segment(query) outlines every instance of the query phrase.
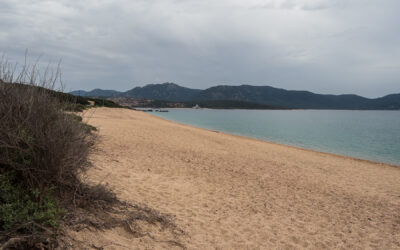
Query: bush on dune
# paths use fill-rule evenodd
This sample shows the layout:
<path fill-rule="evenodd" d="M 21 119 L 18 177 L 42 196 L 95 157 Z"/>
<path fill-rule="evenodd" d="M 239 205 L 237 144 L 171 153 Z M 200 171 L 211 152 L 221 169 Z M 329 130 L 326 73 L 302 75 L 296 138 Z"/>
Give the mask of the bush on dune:
<path fill-rule="evenodd" d="M 45 91 L 35 88 L 21 88 L 17 85 L 10 84 L 0 86 L 0 163 L 3 167 L 0 171 L 4 173 L 12 171 L 16 173 L 18 181 L 25 187 L 31 190 L 38 188 L 42 196 L 51 188 L 56 187 L 58 192 L 74 187 L 78 181 L 76 177 L 88 167 L 87 157 L 91 143 L 91 137 L 83 128 L 82 124 L 71 115 L 63 111 L 61 103 L 56 99 L 49 96 Z"/>
<path fill-rule="evenodd" d="M 69 208 L 73 205 L 87 205 L 91 199 L 102 199 L 101 195 L 107 198 L 116 196 L 105 187 L 102 194 L 92 197 L 90 186 L 82 182 L 81 176 L 90 165 L 87 158 L 89 152 L 95 141 L 95 135 L 89 132 L 96 129 L 82 122 L 79 116 L 70 113 L 72 101 L 64 98 L 69 97 L 52 90 L 56 81 L 59 77 L 58 71 L 54 74 L 49 74 L 47 70 L 39 76 L 35 66 L 30 67 L 24 66 L 18 76 L 14 79 L 15 67 L 0 59 L 0 248 L 8 247 L 29 248 L 35 243 L 52 238 L 59 224 L 61 218 L 67 211 L 63 208 Z"/>
<path fill-rule="evenodd" d="M 139 226 L 131 226 L 136 221 L 144 221 L 177 231 L 170 217 L 148 208 L 119 201 L 114 193 L 106 186 L 101 184 L 91 185 L 84 179 L 84 175 L 90 164 L 88 157 L 96 139 L 96 135 L 92 133 L 96 128 L 82 122 L 82 118 L 70 111 L 87 108 L 88 99 L 74 99 L 74 96 L 52 90 L 59 76 L 58 69 L 55 74 L 50 74 L 47 69 L 40 76 L 35 65 L 31 67 L 24 66 L 14 79 L 15 67 L 0 59 L 0 249 L 53 249 L 64 242 L 63 236 L 58 229 L 61 224 L 75 230 L 88 227 L 99 229 L 106 229 L 116 227 L 127 227 L 128 232 L 139 235 L 148 235 L 140 232 Z M 121 107 L 111 102 L 93 98 L 94 106 L 100 105 L 114 107 Z"/>

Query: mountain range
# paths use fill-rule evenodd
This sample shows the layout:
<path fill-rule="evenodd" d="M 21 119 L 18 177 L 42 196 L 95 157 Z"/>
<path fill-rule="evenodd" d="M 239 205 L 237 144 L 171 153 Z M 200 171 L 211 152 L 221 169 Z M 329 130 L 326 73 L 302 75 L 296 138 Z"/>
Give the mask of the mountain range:
<path fill-rule="evenodd" d="M 143 87 L 136 87 L 125 92 L 120 92 L 113 90 L 109 90 L 95 89 L 91 91 L 73 91 L 69 94 L 90 97 L 101 97 L 105 98 L 112 97 L 121 97 L 137 99 L 147 99 L 180 102 L 193 102 L 200 101 L 204 103 L 208 101 L 237 101 L 267 105 L 273 107 L 280 107 L 298 109 L 333 109 L 356 110 L 400 110 L 400 93 L 372 99 L 352 94 L 336 95 L 318 94 L 307 91 L 289 90 L 282 89 L 269 86 L 257 86 L 245 85 L 235 86 L 221 85 L 202 90 L 183 87 L 173 83 L 164 83 L 162 84 L 150 84 Z"/>

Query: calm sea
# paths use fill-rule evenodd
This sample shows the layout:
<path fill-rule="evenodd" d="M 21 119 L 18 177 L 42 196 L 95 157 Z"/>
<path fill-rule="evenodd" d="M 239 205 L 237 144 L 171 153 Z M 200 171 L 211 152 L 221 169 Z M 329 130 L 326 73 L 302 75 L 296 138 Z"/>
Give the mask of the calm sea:
<path fill-rule="evenodd" d="M 288 111 L 264 110 L 242 110 L 170 109 L 168 113 L 153 112 L 153 114 L 166 119 L 198 127 L 249 137 L 310 149 L 363 159 L 392 164 L 400 166 L 400 111 L 352 111 L 320 110 L 292 110 Z"/>

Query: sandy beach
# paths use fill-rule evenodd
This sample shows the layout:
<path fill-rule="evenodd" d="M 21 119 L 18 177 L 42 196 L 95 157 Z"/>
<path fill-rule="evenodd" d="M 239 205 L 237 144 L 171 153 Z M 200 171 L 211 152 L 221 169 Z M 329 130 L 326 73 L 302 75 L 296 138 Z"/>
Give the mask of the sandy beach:
<path fill-rule="evenodd" d="M 86 112 L 84 120 L 98 128 L 99 140 L 96 151 L 90 156 L 94 166 L 87 174 L 92 183 L 107 183 L 116 193 L 121 200 L 144 205 L 174 217 L 175 225 L 184 232 L 178 234 L 156 225 L 140 225 L 149 232 L 140 236 L 131 235 L 123 228 L 101 231 L 84 230 L 70 233 L 78 239 L 105 249 L 321 249 L 400 249 L 400 168 L 392 166 L 327 154 L 196 128 L 167 121 L 143 112 L 121 109 L 95 108 Z"/>

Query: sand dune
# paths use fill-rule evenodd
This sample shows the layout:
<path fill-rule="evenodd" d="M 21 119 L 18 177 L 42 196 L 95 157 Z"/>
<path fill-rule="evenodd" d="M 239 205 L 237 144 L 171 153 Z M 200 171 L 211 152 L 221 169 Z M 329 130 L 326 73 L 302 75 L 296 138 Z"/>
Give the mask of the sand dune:
<path fill-rule="evenodd" d="M 100 137 L 99 150 L 91 156 L 95 168 L 89 171 L 88 176 L 92 181 L 108 183 L 122 200 L 144 204 L 159 211 L 175 216 L 175 224 L 186 233 L 178 235 L 156 226 L 148 227 L 149 234 L 139 237 L 129 234 L 122 228 L 101 232 L 84 231 L 71 233 L 78 239 L 106 249 L 178 249 L 184 247 L 188 249 L 400 249 L 400 168 L 396 167 L 305 150 L 186 126 L 163 120 L 146 113 L 121 109 L 97 108 L 87 112 L 88 122 L 98 128 Z"/>

